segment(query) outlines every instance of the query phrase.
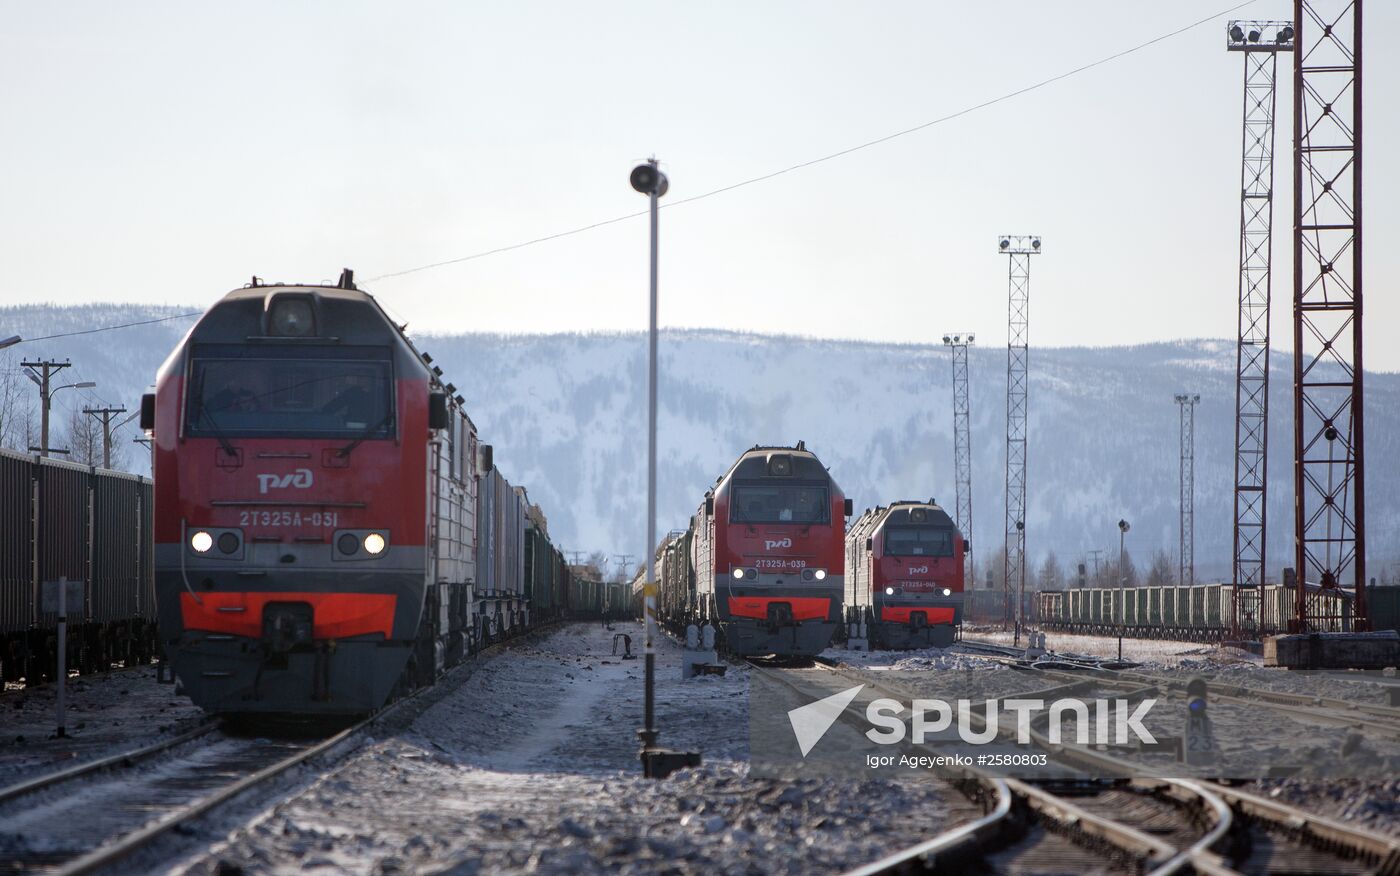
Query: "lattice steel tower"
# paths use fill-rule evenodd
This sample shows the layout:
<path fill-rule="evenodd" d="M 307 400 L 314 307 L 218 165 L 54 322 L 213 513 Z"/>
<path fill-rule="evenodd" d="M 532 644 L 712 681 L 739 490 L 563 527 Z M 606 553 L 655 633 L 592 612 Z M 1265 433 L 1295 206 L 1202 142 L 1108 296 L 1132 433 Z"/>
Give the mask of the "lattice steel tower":
<path fill-rule="evenodd" d="M 1025 572 L 1025 535 L 1028 379 L 1028 299 L 1031 256 L 1041 252 L 1042 242 L 1038 235 L 1003 235 L 998 238 L 998 251 L 1009 256 L 1009 293 L 1007 391 L 1006 503 L 1005 508 L 1005 595 L 1004 622 L 1012 620 L 1010 595 L 1013 589 L 1018 594 L 1015 618 L 1019 623 L 1024 594 Z"/>
<path fill-rule="evenodd" d="M 1227 50 L 1243 53 L 1244 69 L 1237 356 L 1232 604 L 1232 628 L 1237 634 L 1259 622 L 1266 556 L 1268 407 L 1271 281 L 1271 236 L 1273 201 L 1277 52 L 1294 50 L 1291 22 L 1261 21 L 1231 21 L 1227 27 Z"/>
<path fill-rule="evenodd" d="M 1177 394 L 1174 399 L 1180 407 L 1180 507 L 1179 584 L 1194 585 L 1194 409 L 1201 399 L 1199 395 Z"/>
<path fill-rule="evenodd" d="M 1294 0 L 1297 49 L 1294 56 L 1294 387 L 1296 592 L 1294 628 L 1307 631 L 1325 625 L 1340 629 L 1342 617 L 1323 617 L 1320 600 L 1308 600 L 1306 583 L 1334 590 L 1350 580 L 1354 587 L 1354 629 L 1368 628 L 1365 587 L 1362 286 L 1362 0 Z"/>
<path fill-rule="evenodd" d="M 975 342 L 974 334 L 943 335 L 943 343 L 951 349 L 953 370 L 953 411 L 954 455 L 956 482 L 956 523 L 964 538 L 969 544 L 972 540 L 970 414 L 968 347 Z M 970 549 L 965 555 L 965 579 L 968 589 L 976 589 L 975 563 Z"/>

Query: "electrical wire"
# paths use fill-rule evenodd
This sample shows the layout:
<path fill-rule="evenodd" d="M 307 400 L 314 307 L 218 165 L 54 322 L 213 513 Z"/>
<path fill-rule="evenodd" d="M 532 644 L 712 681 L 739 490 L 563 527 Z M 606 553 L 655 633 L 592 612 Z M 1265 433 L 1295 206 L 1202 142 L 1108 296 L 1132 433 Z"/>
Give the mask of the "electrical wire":
<path fill-rule="evenodd" d="M 685 198 L 661 204 L 662 208 L 678 207 L 739 189 L 852 154 L 936 126 L 1013 99 L 1138 52 L 1253 4 L 1257 0 L 1246 0 L 1238 4 L 1113 54 L 1021 88 L 964 108 L 938 118 L 821 156 Z M 571 229 L 467 255 L 382 274 L 370 278 L 365 282 L 374 282 L 475 260 L 570 236 L 647 215 L 649 211 L 642 210 Z"/>
<path fill-rule="evenodd" d="M 158 323 L 177 319 L 197 317 L 204 313 L 202 311 L 177 314 L 172 316 L 108 326 L 31 338 L 24 338 L 12 346 L 28 343 L 59 338 L 90 334 L 125 328 Z"/>

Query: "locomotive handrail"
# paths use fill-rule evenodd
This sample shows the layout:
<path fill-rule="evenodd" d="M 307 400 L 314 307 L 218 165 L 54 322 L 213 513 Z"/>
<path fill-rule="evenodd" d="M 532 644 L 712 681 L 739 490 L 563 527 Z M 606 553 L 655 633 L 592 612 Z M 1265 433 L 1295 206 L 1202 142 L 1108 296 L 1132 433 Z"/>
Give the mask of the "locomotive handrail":
<path fill-rule="evenodd" d="M 324 507 L 347 508 L 363 508 L 367 507 L 366 503 L 360 502 L 325 501 L 295 501 L 252 499 L 225 499 L 223 500 L 210 500 L 208 504 L 212 506 L 264 506 L 287 507 Z"/>

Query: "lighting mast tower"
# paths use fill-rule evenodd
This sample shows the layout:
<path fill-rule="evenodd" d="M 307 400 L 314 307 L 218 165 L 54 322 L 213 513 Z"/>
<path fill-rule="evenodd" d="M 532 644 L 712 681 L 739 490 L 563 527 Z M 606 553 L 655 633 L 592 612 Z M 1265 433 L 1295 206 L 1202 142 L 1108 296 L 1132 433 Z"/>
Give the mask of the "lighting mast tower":
<path fill-rule="evenodd" d="M 1271 281 L 1271 243 L 1277 52 L 1294 50 L 1294 31 L 1289 21 L 1231 21 L 1227 27 L 1227 50 L 1243 53 L 1244 67 L 1237 356 L 1232 603 L 1232 628 L 1238 636 L 1259 620 L 1266 558 L 1268 408 Z"/>
<path fill-rule="evenodd" d="M 1306 598 L 1308 583 L 1335 593 L 1349 579 L 1354 589 L 1353 630 L 1369 628 L 1365 587 L 1362 284 L 1362 0 L 1295 0 L 1294 109 L 1293 113 L 1294 185 L 1293 289 L 1296 588 L 1294 630 L 1305 631 L 1342 624 L 1343 617 L 1321 615 L 1323 602 Z"/>
<path fill-rule="evenodd" d="M 968 333 L 943 336 L 943 343 L 951 349 L 953 370 L 953 410 L 954 454 L 956 485 L 956 523 L 966 543 L 970 544 L 972 539 L 970 417 L 968 347 L 974 343 L 975 335 Z M 965 580 L 971 590 L 976 588 L 975 565 L 971 551 L 965 553 Z"/>
<path fill-rule="evenodd" d="M 1008 256 L 1008 315 L 1007 424 L 1005 529 L 1005 584 L 1004 623 L 1012 621 L 1011 594 L 1013 587 L 1017 594 L 1017 605 L 1014 617 L 1018 634 L 1024 595 L 1028 377 L 1028 309 L 1030 257 L 1041 252 L 1042 242 L 1038 235 L 1003 235 L 998 238 L 998 251 Z"/>
<path fill-rule="evenodd" d="M 1194 410 L 1201 397 L 1197 394 L 1189 395 L 1177 394 L 1174 399 L 1180 407 L 1180 509 L 1179 584 L 1190 586 L 1194 583 Z"/>

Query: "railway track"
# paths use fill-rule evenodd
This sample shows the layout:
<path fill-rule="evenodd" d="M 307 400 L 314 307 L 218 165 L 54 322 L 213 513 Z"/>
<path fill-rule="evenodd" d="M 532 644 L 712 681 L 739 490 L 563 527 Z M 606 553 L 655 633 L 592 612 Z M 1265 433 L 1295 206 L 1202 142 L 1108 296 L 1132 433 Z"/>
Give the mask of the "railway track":
<path fill-rule="evenodd" d="M 1400 874 L 1400 842 L 1366 832 L 1296 808 L 1212 782 L 1183 780 L 1165 776 L 1143 776 L 1129 780 L 1061 780 L 1039 784 L 996 777 L 970 769 L 966 778 L 953 784 L 985 803 L 986 811 L 932 838 L 853 872 L 864 875 L 955 869 L 1011 874 L 1045 872 L 1241 873 Z M 1107 755 L 1074 746 L 1050 745 L 1045 737 L 1033 732 L 1033 742 L 1057 761 L 1087 772 L 1095 766 L 1120 773 L 1126 764 Z M 819 669 L 844 675 L 900 700 L 899 691 L 826 661 L 817 663 Z M 1044 696 L 1044 689 L 1021 696 Z"/>
<path fill-rule="evenodd" d="M 219 808 L 260 790 L 276 795 L 271 783 L 303 764 L 321 758 L 328 768 L 355 748 L 365 730 L 388 723 L 405 724 L 467 680 L 487 657 L 550 628 L 548 624 L 521 636 L 486 647 L 472 659 L 453 668 L 434 686 L 417 691 L 333 735 L 316 738 L 269 739 L 236 734 L 215 720 L 167 740 L 24 781 L 0 790 L 0 873 L 49 873 L 73 876 L 113 868 L 172 832 L 179 832 Z"/>
<path fill-rule="evenodd" d="M 1393 738 L 1400 738 L 1400 707 L 1313 694 L 1279 691 L 1213 679 L 1210 683 L 1210 700 L 1228 703 L 1262 706 L 1278 712 L 1323 723 L 1371 731 Z M 1099 683 L 1107 687 L 1128 688 L 1150 686 L 1184 692 L 1187 682 L 1185 675 L 1179 680 L 1141 673 L 1110 660 L 1082 659 L 1049 653 L 1028 659 L 1020 649 L 972 640 L 963 640 L 962 647 L 986 658 L 1019 668 L 1040 670 L 1056 678 L 1067 679 L 1073 674 L 1091 671 Z M 1370 676 L 1348 678 L 1331 674 L 1348 682 L 1373 682 Z M 1385 677 L 1377 675 L 1375 683 L 1387 683 Z"/>

